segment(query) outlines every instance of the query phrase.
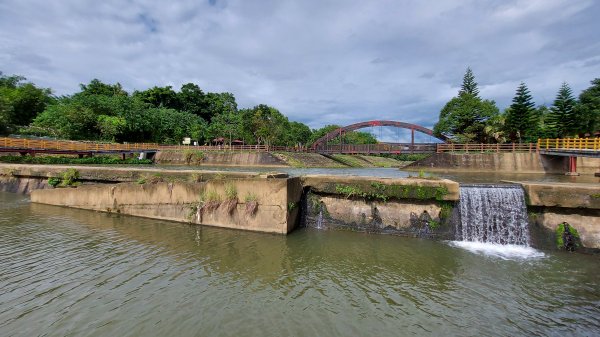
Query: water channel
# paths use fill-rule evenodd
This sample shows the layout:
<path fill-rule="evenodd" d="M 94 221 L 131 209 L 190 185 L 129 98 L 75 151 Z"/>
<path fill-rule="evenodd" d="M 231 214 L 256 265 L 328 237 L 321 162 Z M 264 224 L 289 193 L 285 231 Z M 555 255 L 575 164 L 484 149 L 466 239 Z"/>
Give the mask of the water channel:
<path fill-rule="evenodd" d="M 350 176 L 378 177 L 387 178 L 405 178 L 411 176 L 418 176 L 421 172 L 410 171 L 406 171 L 396 168 L 304 168 L 282 167 L 247 167 L 225 166 L 195 166 L 173 165 L 157 165 L 146 167 L 151 168 L 158 168 L 180 170 L 205 170 L 222 171 L 245 172 L 281 172 L 286 173 L 293 177 L 305 175 L 316 174 Z M 498 173 L 488 172 L 430 172 L 424 171 L 423 175 L 449 179 L 462 183 L 497 183 L 503 181 L 525 181 L 548 182 L 579 183 L 600 183 L 600 177 L 596 177 L 592 175 L 568 176 L 561 174 L 525 173 L 497 172 Z"/>
<path fill-rule="evenodd" d="M 352 232 L 300 229 L 287 236 L 270 235 L 174 223 L 34 204 L 25 196 L 0 192 L 0 336 L 386 336 L 421 335 L 500 336 L 531 335 L 593 335 L 600 331 L 600 260 L 598 256 L 549 251 L 497 256 L 493 252 L 462 248 L 454 243 Z"/>

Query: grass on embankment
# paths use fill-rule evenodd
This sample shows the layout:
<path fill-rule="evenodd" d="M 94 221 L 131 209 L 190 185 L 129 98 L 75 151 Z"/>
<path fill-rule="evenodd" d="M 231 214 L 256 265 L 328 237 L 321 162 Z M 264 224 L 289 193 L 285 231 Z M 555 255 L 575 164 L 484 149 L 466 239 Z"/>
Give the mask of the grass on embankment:
<path fill-rule="evenodd" d="M 117 157 L 103 156 L 79 158 L 75 157 L 55 156 L 38 156 L 34 157 L 30 156 L 0 156 L 0 162 L 4 163 L 25 164 L 125 164 L 129 165 L 134 164 L 153 164 L 152 160 L 146 159 L 129 158 L 124 160 Z"/>

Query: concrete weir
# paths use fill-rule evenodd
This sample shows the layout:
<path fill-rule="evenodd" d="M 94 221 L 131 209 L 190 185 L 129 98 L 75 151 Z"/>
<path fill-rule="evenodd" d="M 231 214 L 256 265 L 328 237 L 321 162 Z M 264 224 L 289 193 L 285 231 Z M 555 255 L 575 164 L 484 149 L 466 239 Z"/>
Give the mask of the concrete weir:
<path fill-rule="evenodd" d="M 185 182 L 165 182 L 141 184 L 133 183 L 123 183 L 112 185 L 90 185 L 73 188 L 34 190 L 31 194 L 32 202 L 107 212 L 174 221 L 272 233 L 287 234 L 296 226 L 297 210 L 287 206 L 299 203 L 301 187 L 298 178 L 280 179 L 246 178 L 244 179 L 227 179 L 193 183 Z"/>
<path fill-rule="evenodd" d="M 455 239 L 454 224 L 457 218 L 460 190 L 458 182 L 442 179 L 404 178 L 400 179 L 365 177 L 312 175 L 293 177 L 278 173 L 224 172 L 189 170 L 165 170 L 153 168 L 132 168 L 49 166 L 2 164 L 0 168 L 0 190 L 31 194 L 31 202 L 166 220 L 270 233 L 286 234 L 301 225 L 320 228 L 349 229 L 370 232 L 445 239 Z M 584 247 L 600 249 L 600 185 L 512 182 L 523 186 L 531 226 L 545 232 L 546 244 L 533 242 L 533 246 L 551 246 L 557 225 L 565 221 L 578 230 Z M 78 174 L 76 185 L 53 189 L 47 182 L 61 178 L 67 170 L 75 170 Z"/>

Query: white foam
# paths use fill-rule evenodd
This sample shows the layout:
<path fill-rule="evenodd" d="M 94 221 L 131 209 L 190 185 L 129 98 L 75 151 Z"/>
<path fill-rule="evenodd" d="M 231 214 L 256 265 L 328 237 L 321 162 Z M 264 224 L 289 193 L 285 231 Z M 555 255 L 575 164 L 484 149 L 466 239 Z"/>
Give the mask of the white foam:
<path fill-rule="evenodd" d="M 449 241 L 448 243 L 452 246 L 461 248 L 471 252 L 488 256 L 496 257 L 508 260 L 535 259 L 543 258 L 545 254 L 531 247 L 520 245 L 506 245 L 489 243 L 465 241 Z"/>

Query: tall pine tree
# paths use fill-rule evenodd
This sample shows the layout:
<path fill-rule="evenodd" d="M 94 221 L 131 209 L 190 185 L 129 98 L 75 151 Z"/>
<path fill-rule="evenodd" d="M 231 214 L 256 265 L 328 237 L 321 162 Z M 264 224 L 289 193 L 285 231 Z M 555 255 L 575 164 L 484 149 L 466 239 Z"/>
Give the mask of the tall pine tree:
<path fill-rule="evenodd" d="M 559 90 L 549 113 L 546 118 L 546 124 L 548 136 L 552 138 L 557 138 L 576 135 L 577 125 L 578 121 L 574 109 L 576 102 L 571 89 L 566 82 L 563 82 Z"/>
<path fill-rule="evenodd" d="M 470 67 L 468 67 L 464 76 L 460 91 L 459 90 L 459 95 L 464 94 L 469 94 L 478 97 L 479 93 L 478 86 L 477 82 L 475 81 L 475 77 Z"/>
<path fill-rule="evenodd" d="M 535 105 L 528 89 L 525 83 L 521 82 L 512 101 L 513 102 L 510 107 L 506 111 L 505 131 L 506 131 L 510 140 L 514 142 L 531 141 L 536 137 L 536 131 L 535 129 L 539 122 L 538 116 L 535 112 Z"/>
<path fill-rule="evenodd" d="M 440 111 L 439 119 L 433 129 L 434 135 L 439 136 L 443 135 L 457 142 L 466 143 L 481 143 L 487 141 L 486 125 L 490 119 L 497 117 L 498 111 L 494 101 L 487 100 L 483 100 L 478 96 L 479 92 L 473 73 L 469 67 L 464 77 L 461 89 L 457 97 L 452 98 Z"/>

